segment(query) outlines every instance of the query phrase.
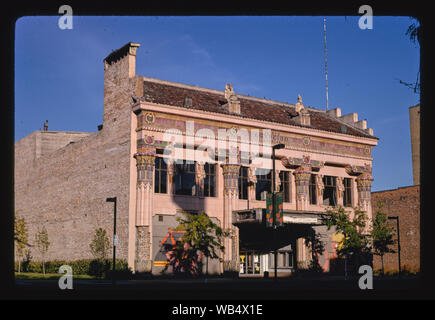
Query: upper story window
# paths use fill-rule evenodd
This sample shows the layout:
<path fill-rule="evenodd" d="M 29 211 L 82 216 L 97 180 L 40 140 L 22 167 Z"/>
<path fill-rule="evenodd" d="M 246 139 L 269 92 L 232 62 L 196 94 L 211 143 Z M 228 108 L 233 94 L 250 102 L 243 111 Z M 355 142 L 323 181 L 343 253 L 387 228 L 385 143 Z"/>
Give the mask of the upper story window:
<path fill-rule="evenodd" d="M 205 179 L 204 180 L 204 196 L 207 197 L 215 197 L 216 195 L 216 165 L 208 162 L 204 164 L 204 168 L 206 175 Z"/>
<path fill-rule="evenodd" d="M 196 195 L 195 174 L 195 163 L 191 161 L 182 160 L 184 162 L 175 164 L 175 171 L 173 181 L 174 184 L 175 194 L 180 195 Z"/>
<path fill-rule="evenodd" d="M 310 204 L 316 205 L 317 203 L 317 194 L 316 179 L 316 175 L 312 174 L 310 177 L 309 184 L 309 196 Z"/>
<path fill-rule="evenodd" d="M 271 189 L 272 179 L 272 173 L 271 175 L 272 170 L 262 169 L 257 169 L 256 172 L 257 181 L 256 186 L 256 200 L 266 200 L 265 194 L 271 192 L 272 188 Z"/>
<path fill-rule="evenodd" d="M 167 178 L 167 171 L 168 173 L 167 165 L 164 158 L 160 157 L 156 157 L 155 160 L 155 175 L 154 192 L 157 193 L 167 193 L 167 183 L 168 179 Z"/>
<path fill-rule="evenodd" d="M 280 171 L 279 176 L 281 181 L 280 190 L 281 191 L 283 192 L 283 201 L 286 202 L 290 202 L 290 171 Z"/>
<path fill-rule="evenodd" d="M 323 205 L 331 206 L 335 206 L 337 203 L 336 178 L 332 176 L 324 176 L 323 179 L 324 186 L 323 197 Z"/>
<path fill-rule="evenodd" d="M 239 199 L 248 199 L 248 167 L 245 167 L 241 166 L 239 172 L 238 186 L 239 190 Z"/>
<path fill-rule="evenodd" d="M 352 179 L 350 178 L 344 178 L 343 181 L 344 188 L 343 203 L 345 207 L 351 207 L 352 205 Z"/>

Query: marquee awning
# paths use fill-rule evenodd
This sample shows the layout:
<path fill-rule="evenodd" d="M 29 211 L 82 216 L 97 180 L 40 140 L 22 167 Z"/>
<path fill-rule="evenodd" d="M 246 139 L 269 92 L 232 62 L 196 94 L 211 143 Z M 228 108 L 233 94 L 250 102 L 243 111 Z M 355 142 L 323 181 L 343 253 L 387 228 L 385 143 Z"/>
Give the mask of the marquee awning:
<path fill-rule="evenodd" d="M 284 212 L 283 220 L 284 224 L 301 224 L 318 225 L 322 224 L 322 220 L 323 212 L 307 211 L 288 210 Z M 256 224 L 262 224 L 265 220 L 266 209 L 260 208 L 253 208 L 255 209 L 239 210 L 233 211 L 233 224 L 236 225 L 253 223 Z"/>

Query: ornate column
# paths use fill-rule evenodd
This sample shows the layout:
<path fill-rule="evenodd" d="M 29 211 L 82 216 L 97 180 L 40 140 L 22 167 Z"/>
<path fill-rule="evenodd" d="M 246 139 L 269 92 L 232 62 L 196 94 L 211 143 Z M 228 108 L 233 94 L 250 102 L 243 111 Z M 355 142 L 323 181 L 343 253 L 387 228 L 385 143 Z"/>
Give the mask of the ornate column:
<path fill-rule="evenodd" d="M 248 184 L 249 182 L 248 191 L 248 198 L 250 201 L 256 199 L 256 188 L 257 178 L 255 174 L 255 168 L 251 167 L 249 167 L 248 170 Z"/>
<path fill-rule="evenodd" d="M 228 231 L 232 231 L 234 235 L 230 238 L 225 238 L 224 243 L 225 250 L 224 253 L 224 271 L 237 271 L 238 254 L 234 247 L 236 244 L 238 249 L 238 244 L 232 242 L 239 238 L 237 234 L 238 230 L 232 226 L 232 211 L 237 209 L 237 201 L 239 197 L 238 184 L 240 165 L 238 164 L 222 164 L 224 180 L 224 201 L 223 224 L 223 228 Z"/>
<path fill-rule="evenodd" d="M 344 190 L 345 190 L 343 182 L 344 177 L 336 177 L 336 185 L 337 201 L 337 205 L 342 206 L 344 205 Z"/>
<path fill-rule="evenodd" d="M 323 204 L 323 196 L 324 186 L 323 179 L 323 175 L 318 174 L 315 177 L 317 197 L 317 203 L 315 204 Z"/>
<path fill-rule="evenodd" d="M 136 244 L 135 267 L 135 272 L 147 272 L 151 270 L 152 252 L 152 219 L 153 197 L 153 183 L 156 151 L 153 138 L 149 136 L 144 139 L 140 139 L 138 142 L 138 151 L 134 156 L 136 160 L 137 172 L 136 203 Z"/>
<path fill-rule="evenodd" d="M 362 210 L 366 211 L 366 212 L 370 219 L 372 217 L 371 206 L 371 184 L 373 180 L 372 175 L 369 173 L 361 173 L 356 179 L 358 194 L 358 204 Z"/>
<path fill-rule="evenodd" d="M 346 166 L 346 171 L 349 175 L 358 176 L 355 180 L 358 194 L 358 205 L 361 209 L 361 210 L 365 211 L 369 218 L 372 218 L 371 197 L 371 184 L 373 180 L 372 174 L 372 169 L 370 164 L 364 164 L 364 166 Z"/>
<path fill-rule="evenodd" d="M 175 184 L 173 180 L 175 173 L 176 168 L 175 163 L 175 161 L 168 161 L 167 165 L 168 173 L 168 193 L 171 194 L 175 194 Z"/>
<path fill-rule="evenodd" d="M 196 190 L 196 195 L 200 197 L 204 197 L 204 180 L 206 176 L 205 170 L 204 168 L 204 164 L 199 162 L 196 162 L 195 165 L 195 170 Z"/>

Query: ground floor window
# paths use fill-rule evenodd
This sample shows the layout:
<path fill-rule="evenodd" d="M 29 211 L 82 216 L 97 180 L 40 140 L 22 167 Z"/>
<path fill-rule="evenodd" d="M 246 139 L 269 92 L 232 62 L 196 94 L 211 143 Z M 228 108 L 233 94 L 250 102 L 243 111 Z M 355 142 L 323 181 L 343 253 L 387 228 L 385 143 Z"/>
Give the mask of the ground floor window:
<path fill-rule="evenodd" d="M 239 273 L 242 274 L 260 274 L 261 270 L 261 255 L 259 254 L 254 251 L 247 251 L 245 252 L 241 252 L 240 255 L 240 266 Z"/>
<path fill-rule="evenodd" d="M 293 252 L 291 251 L 278 251 L 277 254 L 277 268 L 283 269 L 289 269 L 293 268 Z M 269 270 L 274 268 L 275 266 L 275 258 L 274 253 L 269 253 L 269 258 L 268 256 L 269 264 Z"/>

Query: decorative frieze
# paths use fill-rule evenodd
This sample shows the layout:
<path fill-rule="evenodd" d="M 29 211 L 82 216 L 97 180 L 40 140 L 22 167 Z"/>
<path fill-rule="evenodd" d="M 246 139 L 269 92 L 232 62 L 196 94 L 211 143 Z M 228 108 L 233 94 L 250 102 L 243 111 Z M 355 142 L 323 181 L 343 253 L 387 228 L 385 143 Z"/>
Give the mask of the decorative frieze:
<path fill-rule="evenodd" d="M 283 158 L 281 161 L 284 166 L 289 168 L 293 168 L 301 166 L 308 167 L 315 169 L 319 169 L 323 167 L 325 162 L 321 161 L 315 160 L 310 159 L 310 156 L 305 156 L 305 154 L 302 158 L 290 157 Z"/>
<path fill-rule="evenodd" d="M 366 173 L 371 174 L 372 172 L 372 167 L 369 165 L 371 164 L 364 164 L 363 166 L 353 165 L 346 165 L 345 168 L 346 172 L 350 175 L 360 175 L 358 174 Z"/>

